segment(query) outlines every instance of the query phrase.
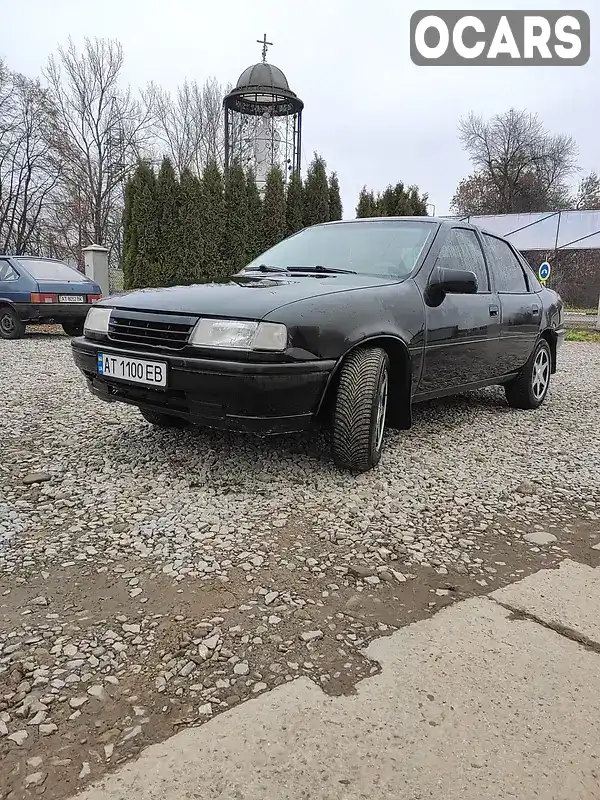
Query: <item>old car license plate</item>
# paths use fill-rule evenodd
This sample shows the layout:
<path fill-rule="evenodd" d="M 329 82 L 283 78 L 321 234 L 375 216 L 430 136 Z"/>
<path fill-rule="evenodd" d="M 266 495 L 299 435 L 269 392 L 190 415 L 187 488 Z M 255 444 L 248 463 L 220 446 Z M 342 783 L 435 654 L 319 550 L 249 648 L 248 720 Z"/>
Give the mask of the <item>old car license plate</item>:
<path fill-rule="evenodd" d="M 97 366 L 98 374 L 106 378 L 113 378 L 130 381 L 156 387 L 167 387 L 167 365 L 163 362 L 157 362 L 134 358 L 108 353 L 98 353 L 97 360 Z"/>
<path fill-rule="evenodd" d="M 86 298 L 82 295 L 59 295 L 59 303 L 84 303 Z"/>

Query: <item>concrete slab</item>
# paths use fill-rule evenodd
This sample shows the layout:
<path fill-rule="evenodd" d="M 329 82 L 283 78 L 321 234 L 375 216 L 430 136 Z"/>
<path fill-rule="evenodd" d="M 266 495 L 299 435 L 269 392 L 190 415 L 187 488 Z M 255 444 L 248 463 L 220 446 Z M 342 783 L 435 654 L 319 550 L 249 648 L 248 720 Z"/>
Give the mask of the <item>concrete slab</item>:
<path fill-rule="evenodd" d="M 140 758 L 79 795 L 79 800 L 331 800 L 471 800 L 516 798 L 523 800 L 589 800 L 600 797 L 600 691 L 600 656 L 534 622 L 511 619 L 510 613 L 486 597 L 466 601 L 372 643 L 367 654 L 382 663 L 382 673 L 360 683 L 356 696 L 332 698 L 303 678 L 241 705 L 196 729 L 190 729 L 146 750 Z"/>
<path fill-rule="evenodd" d="M 547 624 L 560 626 L 570 629 L 591 642 L 600 645 L 600 570 L 569 560 L 564 560 L 558 569 L 540 571 L 518 582 L 491 593 L 490 597 L 497 601 L 517 610 L 533 615 Z"/>

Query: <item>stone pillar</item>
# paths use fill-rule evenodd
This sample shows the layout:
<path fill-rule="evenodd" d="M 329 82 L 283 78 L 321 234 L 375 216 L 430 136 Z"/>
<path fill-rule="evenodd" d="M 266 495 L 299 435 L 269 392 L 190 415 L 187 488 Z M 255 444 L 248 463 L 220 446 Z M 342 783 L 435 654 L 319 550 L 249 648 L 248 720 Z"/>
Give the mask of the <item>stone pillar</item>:
<path fill-rule="evenodd" d="M 108 249 L 100 245 L 93 244 L 83 249 L 84 257 L 85 273 L 88 278 L 100 285 L 103 297 L 110 295 Z"/>

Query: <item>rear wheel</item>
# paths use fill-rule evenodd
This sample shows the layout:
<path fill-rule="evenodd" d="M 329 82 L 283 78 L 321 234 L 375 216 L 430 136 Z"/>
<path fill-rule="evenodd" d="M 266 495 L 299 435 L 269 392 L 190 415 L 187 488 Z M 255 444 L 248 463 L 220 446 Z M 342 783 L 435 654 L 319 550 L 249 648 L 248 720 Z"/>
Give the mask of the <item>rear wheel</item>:
<path fill-rule="evenodd" d="M 72 337 L 79 336 L 83 335 L 84 325 L 84 320 L 65 320 L 62 324 L 62 328 L 66 335 Z"/>
<path fill-rule="evenodd" d="M 151 410 L 140 408 L 139 410 L 144 419 L 155 427 L 164 428 L 182 428 L 187 426 L 187 422 L 182 418 L 164 413 L 151 411 Z"/>
<path fill-rule="evenodd" d="M 387 408 L 389 383 L 389 357 L 383 348 L 357 348 L 349 354 L 342 365 L 333 416 L 332 448 L 334 461 L 338 466 L 360 472 L 368 471 L 379 462 L 381 455 Z"/>
<path fill-rule="evenodd" d="M 551 352 L 547 340 L 541 339 L 538 343 L 532 355 L 520 374 L 509 383 L 505 385 L 505 393 L 508 404 L 512 407 L 523 409 L 534 409 L 540 406 L 547 394 L 549 388 L 552 364 Z"/>
<path fill-rule="evenodd" d="M 26 328 L 25 323 L 21 320 L 13 309 L 9 306 L 0 307 L 0 338 L 5 339 L 17 339 L 23 337 Z"/>

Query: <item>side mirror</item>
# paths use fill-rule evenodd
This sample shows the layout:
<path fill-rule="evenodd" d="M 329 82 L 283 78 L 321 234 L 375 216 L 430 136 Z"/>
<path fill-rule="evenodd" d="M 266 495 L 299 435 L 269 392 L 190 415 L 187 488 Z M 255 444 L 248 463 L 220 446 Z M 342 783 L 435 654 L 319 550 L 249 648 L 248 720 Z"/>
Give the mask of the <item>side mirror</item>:
<path fill-rule="evenodd" d="M 438 305 L 447 293 L 466 294 L 472 294 L 477 293 L 478 287 L 476 274 L 467 270 L 446 268 L 440 268 L 435 270 L 430 279 L 427 290 L 427 294 L 433 305 Z"/>

